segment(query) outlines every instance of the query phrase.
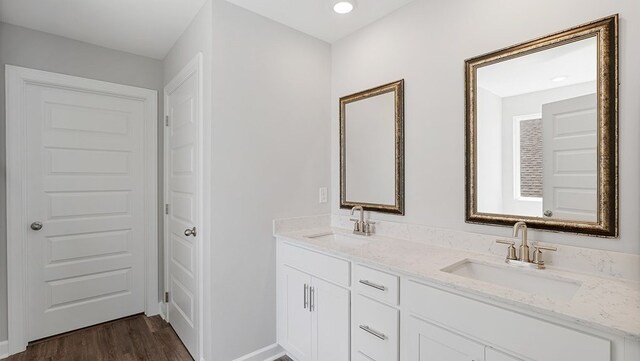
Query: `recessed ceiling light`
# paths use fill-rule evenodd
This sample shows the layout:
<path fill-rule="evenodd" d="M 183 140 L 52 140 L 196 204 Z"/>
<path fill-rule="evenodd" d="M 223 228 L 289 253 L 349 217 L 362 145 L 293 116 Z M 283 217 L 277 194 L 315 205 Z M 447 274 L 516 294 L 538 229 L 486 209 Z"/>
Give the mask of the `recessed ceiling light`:
<path fill-rule="evenodd" d="M 563 75 L 561 76 L 557 76 L 551 79 L 551 81 L 556 82 L 560 82 L 565 80 L 569 77 L 564 75 Z"/>
<path fill-rule="evenodd" d="M 334 4 L 333 9 L 336 13 L 341 14 L 345 14 L 349 13 L 353 10 L 354 6 L 355 5 L 351 2 L 347 1 L 339 1 Z"/>

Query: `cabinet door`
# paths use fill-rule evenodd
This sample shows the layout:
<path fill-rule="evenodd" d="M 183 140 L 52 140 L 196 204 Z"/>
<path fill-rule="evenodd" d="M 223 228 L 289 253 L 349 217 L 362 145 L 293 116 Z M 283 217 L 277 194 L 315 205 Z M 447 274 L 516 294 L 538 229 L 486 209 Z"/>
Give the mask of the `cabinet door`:
<path fill-rule="evenodd" d="M 341 287 L 326 282 L 319 279 L 313 278 L 312 283 L 312 309 L 313 319 L 312 323 L 314 346 L 313 361 L 349 361 L 350 327 L 350 291 Z"/>
<path fill-rule="evenodd" d="M 280 286 L 279 305 L 280 341 L 287 350 L 299 361 L 311 361 L 312 347 L 312 314 L 309 307 L 309 290 L 311 286 L 311 276 L 289 267 L 283 265 L 280 269 Z"/>
<path fill-rule="evenodd" d="M 495 350 L 489 347 L 487 347 L 485 351 L 485 361 L 522 361 L 521 359 L 513 357 Z"/>
<path fill-rule="evenodd" d="M 408 361 L 484 361 L 484 346 L 469 340 L 461 336 L 414 317 L 409 317 L 408 326 Z"/>

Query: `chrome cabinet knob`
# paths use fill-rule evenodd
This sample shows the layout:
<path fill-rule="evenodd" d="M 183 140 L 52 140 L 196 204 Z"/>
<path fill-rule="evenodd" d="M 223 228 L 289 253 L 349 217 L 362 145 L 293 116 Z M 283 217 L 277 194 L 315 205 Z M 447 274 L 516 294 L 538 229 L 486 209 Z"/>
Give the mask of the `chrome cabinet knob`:
<path fill-rule="evenodd" d="M 30 228 L 35 231 L 38 231 L 42 229 L 43 227 L 43 226 L 42 222 L 37 221 L 32 223 L 31 222 Z"/>
<path fill-rule="evenodd" d="M 544 216 L 547 217 L 551 217 L 553 214 L 554 213 L 550 210 L 545 210 L 544 212 Z"/>
<path fill-rule="evenodd" d="M 197 233 L 195 225 L 192 229 L 187 229 L 184 231 L 184 235 L 187 236 L 191 236 L 196 237 Z"/>

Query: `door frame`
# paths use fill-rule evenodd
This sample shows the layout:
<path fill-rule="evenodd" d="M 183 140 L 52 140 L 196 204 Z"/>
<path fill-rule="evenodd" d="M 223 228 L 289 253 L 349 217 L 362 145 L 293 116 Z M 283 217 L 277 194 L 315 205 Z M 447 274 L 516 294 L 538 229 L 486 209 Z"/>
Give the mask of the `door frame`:
<path fill-rule="evenodd" d="M 210 214 L 210 206 L 206 201 L 210 188 L 204 181 L 210 168 L 205 165 L 210 163 L 210 158 L 206 156 L 204 136 L 208 131 L 204 118 L 204 80 L 203 53 L 197 53 L 167 84 L 164 88 L 164 114 L 165 120 L 163 143 L 163 207 L 170 203 L 168 186 L 169 180 L 169 135 L 167 131 L 166 120 L 169 115 L 169 95 L 191 76 L 195 74 L 198 80 L 198 101 L 197 116 L 200 131 L 199 138 L 200 145 L 199 156 L 200 177 L 198 186 L 201 197 L 199 224 L 197 225 L 200 236 L 196 238 L 197 256 L 196 262 L 197 304 L 198 313 L 197 342 L 197 355 L 192 355 L 195 360 L 204 360 L 204 311 L 205 289 L 204 258 L 205 252 L 203 240 L 209 237 L 209 229 L 203 220 Z M 164 228 L 163 233 L 164 265 L 163 269 L 164 279 L 164 291 L 169 292 L 169 243 L 170 235 L 168 213 L 163 209 Z M 167 303 L 163 303 L 162 312 L 166 321 L 171 322 Z"/>
<path fill-rule="evenodd" d="M 144 202 L 145 282 L 145 313 L 149 316 L 159 314 L 158 271 L 158 244 L 157 143 L 157 91 L 102 81 L 14 66 L 5 65 L 6 107 L 6 172 L 7 210 L 20 210 L 16 212 L 6 212 L 7 226 L 8 349 L 9 355 L 14 354 L 25 350 L 28 342 L 27 299 L 28 282 L 27 273 L 27 230 L 25 226 L 28 222 L 26 211 L 26 161 L 27 141 L 26 123 L 24 110 L 26 85 L 32 84 L 71 89 L 93 93 L 111 95 L 144 102 L 144 108 L 144 173 Z"/>

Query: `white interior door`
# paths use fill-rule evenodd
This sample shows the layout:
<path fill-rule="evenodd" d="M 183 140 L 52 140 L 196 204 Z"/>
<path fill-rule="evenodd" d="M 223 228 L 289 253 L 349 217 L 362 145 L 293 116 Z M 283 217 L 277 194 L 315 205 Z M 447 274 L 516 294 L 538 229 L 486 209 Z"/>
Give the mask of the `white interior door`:
<path fill-rule="evenodd" d="M 545 216 L 554 218 L 597 222 L 597 154 L 597 102 L 596 93 L 542 105 L 543 125 L 543 208 Z"/>
<path fill-rule="evenodd" d="M 198 55 L 165 89 L 165 105 L 168 118 L 165 130 L 165 196 L 168 207 L 166 219 L 167 272 L 166 289 L 169 293 L 167 316 L 169 322 L 194 358 L 199 360 L 199 338 L 200 292 L 199 281 L 201 248 L 199 244 L 201 237 L 202 198 L 201 135 L 202 124 L 201 97 L 201 59 Z"/>
<path fill-rule="evenodd" d="M 143 132 L 145 107 L 143 101 L 92 91 L 32 83 L 26 86 L 24 100 L 27 138 L 26 171 L 26 211 L 29 230 L 27 234 L 28 340 L 34 340 L 121 317 L 145 311 L 144 156 Z"/>

